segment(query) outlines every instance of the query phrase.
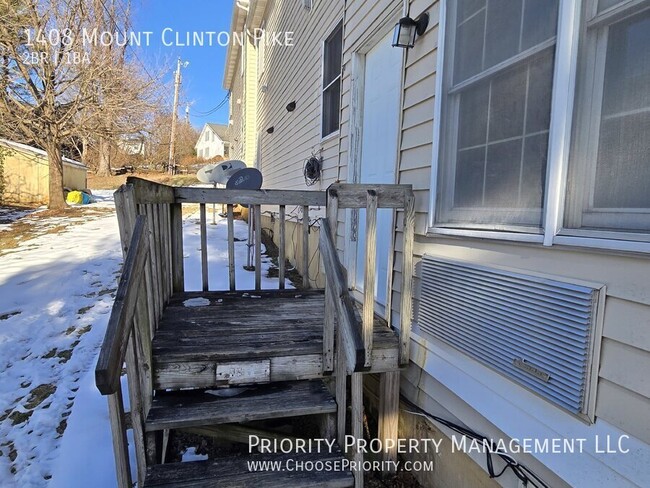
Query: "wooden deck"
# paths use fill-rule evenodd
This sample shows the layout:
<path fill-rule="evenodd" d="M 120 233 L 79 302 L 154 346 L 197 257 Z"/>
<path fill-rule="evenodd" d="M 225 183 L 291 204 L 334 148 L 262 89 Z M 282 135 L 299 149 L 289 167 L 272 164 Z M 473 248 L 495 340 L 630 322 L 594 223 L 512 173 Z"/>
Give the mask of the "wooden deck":
<path fill-rule="evenodd" d="M 164 311 L 152 345 L 155 389 L 202 388 L 269 381 L 286 381 L 319 378 L 323 376 L 322 360 L 323 356 L 324 292 L 320 290 L 274 290 L 239 292 L 186 292 L 173 295 Z M 398 366 L 398 337 L 382 319 L 375 318 L 372 372 L 395 370 Z"/>
<path fill-rule="evenodd" d="M 377 208 L 394 209 L 403 240 L 403 270 L 412 269 L 411 254 L 414 220 L 414 196 L 407 185 L 332 185 L 327 192 L 271 190 L 257 191 L 170 187 L 131 177 L 114 195 L 125 263 L 95 372 L 97 388 L 108 398 L 118 487 L 131 488 L 135 477 L 139 486 L 197 487 L 204 486 L 280 488 L 286 486 L 337 487 L 363 487 L 362 471 L 278 472 L 249 470 L 249 459 L 285 461 L 285 454 L 244 455 L 201 462 L 165 464 L 171 430 L 180 430 L 237 443 L 248 443 L 250 432 L 272 440 L 301 435 L 298 427 L 291 433 L 273 430 L 276 419 L 310 416 L 322 438 L 334 441 L 332 452 L 290 455 L 303 461 L 342 461 L 346 455 L 358 463 L 364 460 L 362 451 L 339 452 L 346 435 L 363 438 L 363 378 L 366 373 L 380 373 L 378 439 L 397 439 L 400 369 L 409 362 L 412 273 L 401 272 L 399 321 L 395 331 L 374 314 L 375 238 Z M 339 210 L 366 208 L 366 255 L 363 303 L 353 302 L 335 241 Z M 227 205 L 228 291 L 209 291 L 209 263 L 206 206 L 212 203 Z M 183 203 L 199 205 L 200 221 L 202 291 L 185 292 L 183 225 Z M 261 290 L 261 207 L 277 206 L 279 222 L 278 283 L 277 290 Z M 255 290 L 237 290 L 235 257 L 234 210 L 234 204 L 248 204 L 250 230 L 248 247 L 254 267 Z M 301 208 L 302 290 L 285 290 L 286 219 L 288 208 Z M 327 217 L 320 219 L 319 252 L 326 278 L 325 290 L 310 290 L 309 260 L 310 209 L 326 209 Z M 137 470 L 132 474 L 127 432 L 133 430 L 133 448 Z M 126 370 L 130 411 L 125 410 L 121 378 Z M 380 459 L 396 461 L 397 449 L 384 449 Z M 234 389 L 223 395 L 225 388 L 245 385 L 244 392 Z M 219 394 L 204 391 L 219 388 Z"/>

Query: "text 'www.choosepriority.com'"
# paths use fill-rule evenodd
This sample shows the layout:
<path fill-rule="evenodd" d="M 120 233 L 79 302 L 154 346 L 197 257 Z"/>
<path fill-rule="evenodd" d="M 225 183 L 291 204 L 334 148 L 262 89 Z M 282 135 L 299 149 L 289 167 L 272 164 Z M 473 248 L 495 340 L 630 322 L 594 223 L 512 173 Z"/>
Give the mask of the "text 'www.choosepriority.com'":
<path fill-rule="evenodd" d="M 249 472 L 339 472 L 348 471 L 377 472 L 394 472 L 399 470 L 408 471 L 434 471 L 433 461 L 386 461 L 368 460 L 360 461 L 350 460 L 346 458 L 327 460 L 308 460 L 290 459 L 273 461 L 267 460 L 251 460 L 247 462 L 247 467 Z"/>

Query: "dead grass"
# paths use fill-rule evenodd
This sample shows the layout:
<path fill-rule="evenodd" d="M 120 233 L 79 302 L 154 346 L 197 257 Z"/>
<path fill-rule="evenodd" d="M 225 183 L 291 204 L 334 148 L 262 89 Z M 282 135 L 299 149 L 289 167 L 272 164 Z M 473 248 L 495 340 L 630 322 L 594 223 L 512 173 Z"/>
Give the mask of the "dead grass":
<path fill-rule="evenodd" d="M 116 189 L 121 185 L 125 183 L 128 176 L 133 176 L 172 186 L 188 186 L 198 184 L 199 182 L 194 174 L 184 174 L 171 176 L 165 173 L 157 173 L 151 172 L 141 173 L 137 172 L 133 174 L 104 177 L 88 174 L 88 186 L 92 189 Z"/>

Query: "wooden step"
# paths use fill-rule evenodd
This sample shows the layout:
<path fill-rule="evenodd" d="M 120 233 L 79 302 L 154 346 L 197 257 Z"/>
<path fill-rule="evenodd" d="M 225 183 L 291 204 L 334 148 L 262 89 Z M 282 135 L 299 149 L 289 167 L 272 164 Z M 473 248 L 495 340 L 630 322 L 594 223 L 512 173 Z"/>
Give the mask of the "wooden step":
<path fill-rule="evenodd" d="M 146 431 L 152 431 L 166 429 L 173 429 L 278 418 L 329 413 L 336 412 L 336 402 L 321 380 L 300 381 L 259 385 L 244 389 L 241 394 L 230 397 L 217 396 L 201 391 L 161 392 L 154 397 L 153 403 L 146 420 Z"/>
<path fill-rule="evenodd" d="M 354 480 L 351 472 L 345 469 L 344 458 L 337 445 L 331 453 L 326 448 L 320 453 L 259 454 L 236 456 L 205 461 L 148 466 L 144 487 L 182 488 L 180 487 L 205 488 L 217 486 L 221 488 L 242 488 L 246 487 L 265 488 L 283 488 L 290 487 L 313 488 L 342 488 L 354 486 Z M 275 461 L 280 463 L 281 468 L 277 470 L 249 471 L 249 461 Z M 322 470 L 297 470 L 300 463 L 311 463 Z M 309 464 L 302 464 L 308 469 Z"/>

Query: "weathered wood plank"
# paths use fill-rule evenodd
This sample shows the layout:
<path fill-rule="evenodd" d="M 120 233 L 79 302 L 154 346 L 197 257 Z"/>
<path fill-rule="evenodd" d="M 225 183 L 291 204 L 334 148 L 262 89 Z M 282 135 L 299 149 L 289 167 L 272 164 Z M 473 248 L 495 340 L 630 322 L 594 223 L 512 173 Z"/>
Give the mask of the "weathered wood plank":
<path fill-rule="evenodd" d="M 112 311 L 110 316 L 95 372 L 97 386 L 101 393 L 106 395 L 114 393 L 119 386 L 119 378 L 124 360 L 129 335 L 131 331 L 132 324 L 138 298 L 138 289 L 143 278 L 148 249 L 148 240 L 145 232 L 146 218 L 138 216 L 126 259 L 124 265 Z"/>
<path fill-rule="evenodd" d="M 279 275 L 279 289 L 285 289 L 286 248 L 286 209 L 285 205 L 280 205 L 279 210 L 279 254 L 278 259 Z"/>
<path fill-rule="evenodd" d="M 126 183 L 134 187 L 136 199 L 137 203 L 141 204 L 145 203 L 150 204 L 156 204 L 161 203 L 170 204 L 175 203 L 175 197 L 173 187 L 136 177 L 128 176 Z"/>
<path fill-rule="evenodd" d="M 154 316 L 156 321 L 161 317 L 163 308 L 160 298 L 161 295 L 160 290 L 160 274 L 156 256 L 157 248 L 154 237 L 155 235 L 153 220 L 153 205 L 151 204 L 140 205 L 141 210 L 141 214 L 143 210 L 147 218 L 147 224 L 149 232 L 149 247 L 150 245 L 149 259 L 151 271 L 152 283 L 152 297 L 155 311 Z"/>
<path fill-rule="evenodd" d="M 131 426 L 133 433 L 137 471 L 137 477 L 139 485 L 143 483 L 147 465 L 146 460 L 146 452 L 144 438 L 144 416 L 142 384 L 140 376 L 139 362 L 136 356 L 135 345 L 135 328 L 132 329 L 126 355 L 126 362 L 128 385 L 130 407 L 131 419 Z"/>
<path fill-rule="evenodd" d="M 365 366 L 369 367 L 371 363 L 374 317 L 376 271 L 377 205 L 377 193 L 373 190 L 368 190 L 367 195 L 366 218 L 366 234 L 364 286 L 363 304 L 362 325 L 363 327 L 362 334 L 365 351 Z"/>
<path fill-rule="evenodd" d="M 309 206 L 303 206 L 302 214 L 303 222 L 303 237 L 302 241 L 303 263 L 303 288 L 308 289 L 310 285 L 309 278 L 309 233 L 310 229 L 309 216 Z"/>
<path fill-rule="evenodd" d="M 256 436 L 261 439 L 278 439 L 276 440 L 289 439 L 293 441 L 299 438 L 279 432 L 276 432 L 264 429 L 254 428 L 247 425 L 231 424 L 219 425 L 183 428 L 178 429 L 188 433 L 215 438 L 221 441 L 240 443 L 249 445 L 250 441 L 250 436 Z"/>
<path fill-rule="evenodd" d="M 262 264 L 261 266 L 262 242 L 261 207 L 257 205 L 252 207 L 254 219 L 255 243 L 254 247 L 255 265 L 255 290 L 261 290 L 261 272 Z"/>
<path fill-rule="evenodd" d="M 132 488 L 132 479 L 131 475 L 126 427 L 124 420 L 124 409 L 121 389 L 118 388 L 115 392 L 107 396 L 109 416 L 113 442 L 113 447 L 115 462 L 118 488 Z"/>
<path fill-rule="evenodd" d="M 336 397 L 337 407 L 337 440 L 340 445 L 343 445 L 346 433 L 347 396 L 347 375 L 346 360 L 344 350 L 340 345 L 342 341 L 341 332 L 339 327 L 337 335 L 337 343 L 335 373 L 336 377 L 335 384 Z"/>
<path fill-rule="evenodd" d="M 331 452 L 296 453 L 278 454 L 256 454 L 244 456 L 233 456 L 192 463 L 177 463 L 153 466 L 148 469 L 145 486 L 166 488 L 191 486 L 195 488 L 206 488 L 216 486 L 214 481 L 218 479 L 218 486 L 229 487 L 254 487 L 258 486 L 268 488 L 302 487 L 319 488 L 345 488 L 353 485 L 352 474 L 348 471 L 335 470 L 314 472 L 304 470 L 262 471 L 248 471 L 249 461 L 267 462 L 276 461 L 283 465 L 291 465 L 291 463 L 310 464 L 322 463 L 326 464 L 343 462 L 343 455 L 337 447 Z"/>
<path fill-rule="evenodd" d="M 303 381 L 259 386 L 246 390 L 240 395 L 232 397 L 220 397 L 208 393 L 187 391 L 171 393 L 162 393 L 156 396 L 146 424 L 147 431 L 193 427 L 268 419 L 332 413 L 336 411 L 336 402 L 325 386 L 322 381 Z"/>
<path fill-rule="evenodd" d="M 217 386 L 215 377 L 216 365 L 215 361 L 196 361 L 190 362 L 155 363 L 154 376 L 154 388 L 159 389 L 176 389 L 189 387 L 196 388 L 209 388 Z M 322 356 L 320 352 L 302 355 L 294 352 L 289 356 L 270 356 L 271 366 L 271 382 L 318 379 L 322 377 Z"/>
<path fill-rule="evenodd" d="M 234 235 L 234 209 L 232 204 L 227 204 L 227 222 L 228 244 L 229 272 L 229 289 L 232 291 L 236 290 L 235 256 Z"/>
<path fill-rule="evenodd" d="M 392 371 L 394 372 L 382 373 L 380 377 L 378 436 L 384 446 L 393 446 L 387 447 L 382 451 L 382 461 L 397 461 L 397 448 L 399 413 L 400 375 L 400 371 Z M 387 466 L 396 466 L 392 463 Z"/>
<path fill-rule="evenodd" d="M 339 201 L 339 208 L 365 208 L 367 203 L 367 191 L 372 190 L 377 192 L 378 208 L 403 208 L 406 194 L 412 193 L 411 185 L 387 185 L 365 184 L 334 184 L 328 189 L 337 193 Z"/>
<path fill-rule="evenodd" d="M 333 290 L 330 284 L 328 284 L 326 275 L 325 296 L 324 325 L 323 334 L 323 372 L 326 373 L 333 371 L 334 367 L 336 326 L 337 322 L 336 317 L 336 306 L 334 302 Z M 332 238 L 336 247 L 336 233 L 338 213 L 338 198 L 335 192 L 328 192 L 326 215 L 331 229 L 335 229 Z"/>
<path fill-rule="evenodd" d="M 202 280 L 202 287 L 203 291 L 209 291 L 208 270 L 207 241 L 206 209 L 205 204 L 200 204 L 200 232 L 201 258 Z"/>
<path fill-rule="evenodd" d="M 413 250 L 415 219 L 414 194 L 410 191 L 406 198 L 404 213 L 403 244 L 402 258 L 403 260 L 401 277 L 402 275 L 400 310 L 400 334 L 399 361 L 400 365 L 407 365 L 409 361 L 412 312 L 413 261 Z"/>
<path fill-rule="evenodd" d="M 363 439 L 363 417 L 364 413 L 363 406 L 363 373 L 353 373 L 351 376 L 351 427 L 352 435 L 355 440 Z M 364 483 L 363 476 L 363 470 L 356 470 L 353 472 L 354 478 L 354 484 L 355 488 L 362 488 Z M 361 449 L 354 449 L 353 454 L 353 460 L 360 465 L 363 461 L 364 457 Z"/>
<path fill-rule="evenodd" d="M 365 351 L 361 334 L 359 328 L 359 324 L 355 316 L 353 303 L 348 291 L 343 271 L 334 245 L 330 228 L 327 220 L 321 219 L 320 242 L 320 249 L 328 285 L 332 287 L 337 312 L 338 326 L 342 332 L 342 341 L 337 345 L 345 350 L 346 363 L 349 371 L 360 371 L 365 369 Z"/>
<path fill-rule="evenodd" d="M 171 214 L 171 239 L 172 281 L 173 285 L 172 287 L 173 293 L 184 292 L 184 269 L 183 246 L 183 229 L 182 204 L 175 203 L 170 206 Z"/>
<path fill-rule="evenodd" d="M 325 193 L 320 191 L 276 190 L 235 190 L 204 188 L 174 187 L 174 194 L 177 202 L 190 203 L 212 203 L 231 204 L 254 205 L 279 205 L 302 206 L 306 205 L 313 206 L 325 206 Z"/>

